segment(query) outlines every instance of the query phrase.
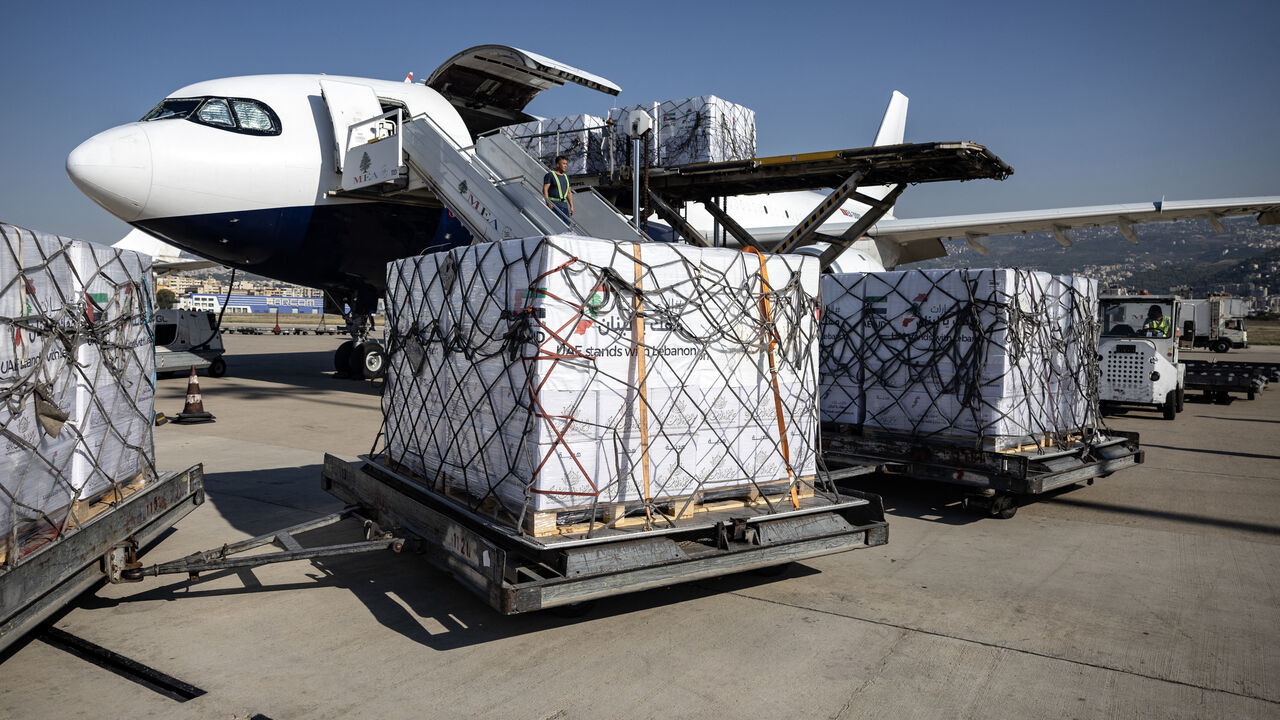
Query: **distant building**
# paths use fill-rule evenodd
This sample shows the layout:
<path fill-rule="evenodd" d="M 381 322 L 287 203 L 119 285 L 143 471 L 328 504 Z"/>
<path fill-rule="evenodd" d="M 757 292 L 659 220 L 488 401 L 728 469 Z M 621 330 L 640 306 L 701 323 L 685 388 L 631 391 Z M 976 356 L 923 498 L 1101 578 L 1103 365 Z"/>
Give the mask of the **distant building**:
<path fill-rule="evenodd" d="M 226 313 L 273 313 L 278 311 L 283 314 L 319 314 L 323 312 L 323 297 L 276 296 L 241 294 L 233 294 L 229 296 L 221 294 L 194 293 L 183 297 L 181 304 L 184 309 L 188 309 L 221 312 L 224 298 L 227 302 Z"/>

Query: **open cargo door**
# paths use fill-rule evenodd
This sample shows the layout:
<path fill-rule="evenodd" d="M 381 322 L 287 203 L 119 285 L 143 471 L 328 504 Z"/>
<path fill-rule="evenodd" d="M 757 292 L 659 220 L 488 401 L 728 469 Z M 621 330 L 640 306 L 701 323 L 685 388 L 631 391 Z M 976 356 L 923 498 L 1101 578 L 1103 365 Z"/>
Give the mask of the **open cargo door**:
<path fill-rule="evenodd" d="M 531 52 L 508 46 L 491 44 L 473 47 L 458 53 L 437 68 L 427 80 L 427 85 L 439 92 L 452 103 L 474 136 L 504 126 L 536 119 L 522 111 L 541 91 L 570 82 L 614 96 L 620 94 L 620 88 L 608 80 Z"/>

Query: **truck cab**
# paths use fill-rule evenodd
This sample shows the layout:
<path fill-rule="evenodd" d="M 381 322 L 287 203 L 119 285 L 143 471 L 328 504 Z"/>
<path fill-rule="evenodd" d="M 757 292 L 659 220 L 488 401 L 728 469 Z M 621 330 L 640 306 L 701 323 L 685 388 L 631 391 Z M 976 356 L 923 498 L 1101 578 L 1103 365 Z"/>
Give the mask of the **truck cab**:
<path fill-rule="evenodd" d="M 225 351 L 216 315 L 210 311 L 175 309 L 157 309 L 155 338 L 156 352 L 156 374 L 186 372 L 193 368 L 206 369 L 210 377 L 220 377 L 226 374 L 227 366 L 223 355 Z"/>
<path fill-rule="evenodd" d="M 1099 399 L 1104 410 L 1120 406 L 1153 406 L 1161 411 L 1165 419 L 1172 420 L 1183 408 L 1186 367 L 1179 359 L 1178 337 L 1180 299 L 1171 295 L 1106 295 L 1099 298 L 1100 334 L 1098 349 L 1100 370 Z"/>

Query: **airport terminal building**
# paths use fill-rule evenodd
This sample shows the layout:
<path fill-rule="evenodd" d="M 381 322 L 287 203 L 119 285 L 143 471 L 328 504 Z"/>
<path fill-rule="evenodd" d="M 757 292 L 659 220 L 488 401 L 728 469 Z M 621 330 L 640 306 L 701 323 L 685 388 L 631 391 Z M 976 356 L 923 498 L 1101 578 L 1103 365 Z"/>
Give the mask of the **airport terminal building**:
<path fill-rule="evenodd" d="M 181 308 L 188 309 L 221 312 L 224 299 L 227 305 L 226 313 L 273 313 L 277 311 L 284 314 L 319 314 L 323 312 L 323 297 L 273 296 L 241 294 L 210 294 L 194 293 L 182 297 Z"/>

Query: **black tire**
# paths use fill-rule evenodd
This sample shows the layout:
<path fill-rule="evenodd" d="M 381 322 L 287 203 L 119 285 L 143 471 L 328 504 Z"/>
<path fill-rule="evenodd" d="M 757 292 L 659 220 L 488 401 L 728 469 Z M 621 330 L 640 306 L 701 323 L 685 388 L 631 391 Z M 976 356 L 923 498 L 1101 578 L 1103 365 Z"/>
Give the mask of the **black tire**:
<path fill-rule="evenodd" d="M 1177 412 L 1177 390 L 1172 390 L 1167 393 L 1164 402 L 1161 407 L 1164 420 L 1175 420 Z"/>
<path fill-rule="evenodd" d="M 208 376 L 214 378 L 220 378 L 226 375 L 227 369 L 227 364 L 223 357 L 220 356 L 213 359 L 207 370 Z"/>
<path fill-rule="evenodd" d="M 1210 349 L 1216 353 L 1227 353 L 1231 348 L 1231 343 L 1225 339 L 1221 339 L 1214 341 Z"/>
<path fill-rule="evenodd" d="M 351 357 L 354 353 L 355 344 L 354 341 L 348 340 L 341 344 L 334 353 L 334 367 L 338 374 L 342 376 L 351 374 Z"/>
<path fill-rule="evenodd" d="M 1256 396 L 1256 389 L 1250 388 L 1247 392 L 1247 400 L 1254 400 Z"/>
<path fill-rule="evenodd" d="M 1015 516 L 1018 509 L 1017 499 L 1011 495 L 1005 494 L 1003 495 L 998 495 L 992 499 L 989 511 L 991 515 L 1000 519 L 1009 519 Z"/>
<path fill-rule="evenodd" d="M 1184 411 L 1185 407 L 1185 388 L 1180 387 L 1177 389 L 1176 404 L 1176 412 L 1180 413 Z"/>
<path fill-rule="evenodd" d="M 386 359 L 385 352 L 380 343 L 369 341 L 358 347 L 356 355 L 361 359 L 360 376 L 366 379 L 379 379 L 385 376 L 386 368 Z"/>

